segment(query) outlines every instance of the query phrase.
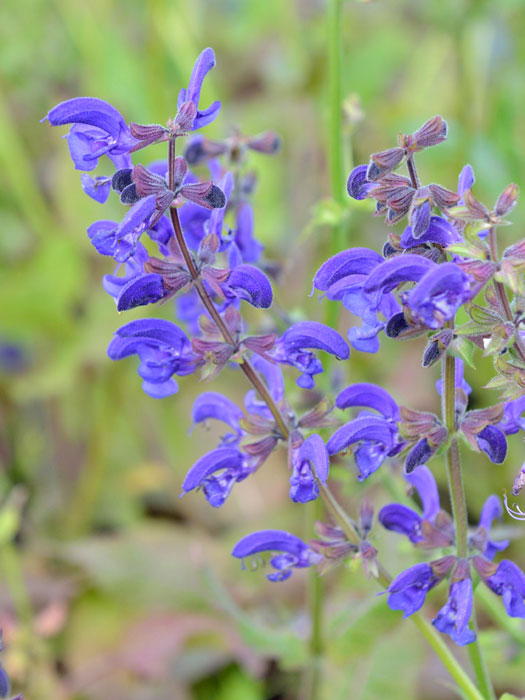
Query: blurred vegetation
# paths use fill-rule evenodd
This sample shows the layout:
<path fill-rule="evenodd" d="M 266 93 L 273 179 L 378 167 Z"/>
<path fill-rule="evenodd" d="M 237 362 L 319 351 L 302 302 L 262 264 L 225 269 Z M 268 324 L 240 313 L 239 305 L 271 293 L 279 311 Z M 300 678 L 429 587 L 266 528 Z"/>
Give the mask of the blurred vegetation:
<path fill-rule="evenodd" d="M 269 585 L 262 572 L 241 574 L 228 552 L 239 537 L 257 528 L 282 527 L 309 538 L 303 509 L 289 502 L 284 454 L 278 452 L 262 470 L 237 488 L 221 511 L 212 511 L 199 494 L 178 498 L 184 472 L 216 440 L 216 431 L 187 433 L 192 402 L 202 388 L 192 377 L 181 381 L 181 394 L 157 403 L 142 393 L 134 362 L 111 363 L 104 353 L 113 331 L 123 323 L 99 282 L 113 265 L 96 254 L 84 231 L 93 220 L 122 216 L 114 200 L 103 209 L 83 194 L 60 131 L 38 121 L 59 101 L 82 94 L 101 97 L 118 107 L 127 121 L 164 122 L 176 111 L 176 97 L 202 47 L 213 46 L 218 65 L 206 81 L 204 99 L 222 99 L 223 111 L 205 134 L 220 138 L 236 125 L 249 135 L 271 127 L 281 134 L 284 146 L 278 157 L 253 160 L 260 177 L 255 199 L 256 230 L 270 260 L 284 260 L 275 306 L 278 314 L 323 319 L 325 304 L 308 297 L 312 274 L 330 251 L 331 224 L 342 214 L 330 199 L 326 161 L 328 116 L 325 4 L 322 0 L 190 0 L 24 0 L 4 0 L 0 9 L 0 461 L 0 622 L 6 644 L 3 661 L 17 689 L 31 700 L 164 700 L 168 698 L 234 700 L 296 698 L 302 668 L 307 664 L 308 618 L 302 572 L 282 585 Z M 362 3 L 349 0 L 344 4 L 344 80 L 347 170 L 439 112 L 449 123 L 450 140 L 418 157 L 420 176 L 453 188 L 462 165 L 469 161 L 477 174 L 476 195 L 492 203 L 506 184 L 521 181 L 525 163 L 523 128 L 525 44 L 522 40 L 525 6 L 521 0 L 408 0 Z M 325 696 L 329 700 L 393 698 L 433 700 L 455 697 L 447 675 L 408 622 L 389 609 L 360 569 L 352 565 L 327 574 Z M 420 369 L 421 343 L 400 344 L 384 341 L 379 355 L 354 354 L 346 366 L 336 365 L 342 381 L 382 381 L 400 402 L 427 410 L 439 404 L 433 385 L 437 371 Z M 516 640 L 525 633 L 516 620 L 512 638 L 481 608 L 482 641 L 499 691 L 524 692 L 525 653 Z M 509 488 L 523 458 L 522 437 L 513 435 L 505 466 L 494 466 L 482 455 L 466 455 L 469 512 L 475 524 L 486 495 Z M 353 513 L 365 492 L 379 507 L 404 488 L 398 473 L 388 468 L 361 486 L 343 463 L 334 469 L 341 495 Z M 348 244 L 380 248 L 386 236 L 385 226 L 364 207 L 349 204 L 343 220 Z M 378 531 L 374 542 L 393 574 L 414 562 L 414 551 L 395 537 Z M 491 377 L 491 361 L 480 358 L 477 371 L 467 370 L 477 407 L 496 401 L 496 395 L 480 388 Z M 241 401 L 246 386 L 230 374 L 219 377 L 213 388 Z M 525 215 L 523 204 L 512 214 L 516 225 L 501 232 L 507 242 L 521 236 Z M 427 616 L 443 604 L 443 589 L 431 595 Z M 524 567 L 522 538 L 509 552 Z M 444 487 L 444 475 L 437 462 L 434 471 Z M 168 303 L 161 312 L 169 319 L 173 309 Z M 524 530 L 507 518 L 504 527 Z M 151 158 L 162 157 L 161 147 L 154 147 Z M 125 320 L 148 313 L 140 308 Z M 351 319 L 341 318 L 343 332 Z"/>

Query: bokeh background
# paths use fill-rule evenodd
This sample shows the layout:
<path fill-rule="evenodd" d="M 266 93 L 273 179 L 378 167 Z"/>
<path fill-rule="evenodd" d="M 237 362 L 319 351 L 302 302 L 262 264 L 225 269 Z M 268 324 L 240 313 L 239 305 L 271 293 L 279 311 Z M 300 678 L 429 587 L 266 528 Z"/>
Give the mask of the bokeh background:
<path fill-rule="evenodd" d="M 58 101 L 79 95 L 96 95 L 114 104 L 129 122 L 164 122 L 175 113 L 178 90 L 185 85 L 195 59 L 204 46 L 214 47 L 218 65 L 205 83 L 204 100 L 222 99 L 222 112 L 205 134 L 221 139 L 236 126 L 249 135 L 270 128 L 280 133 L 284 145 L 278 156 L 253 158 L 260 182 L 254 198 L 257 237 L 264 243 L 266 260 L 281 262 L 275 309 L 278 319 L 325 318 L 325 304 L 308 297 L 313 272 L 330 253 L 334 222 L 342 218 L 347 244 L 380 248 L 388 233 L 381 220 L 371 218 L 366 205 L 339 210 L 331 199 L 327 162 L 328 122 L 326 5 L 322 0 L 149 0 L 3 0 L 0 10 L 0 620 L 6 646 L 2 659 L 17 690 L 30 700 L 157 700 L 176 699 L 257 700 L 301 697 L 301 675 L 308 661 L 307 573 L 297 572 L 286 584 L 269 584 L 262 571 L 242 573 L 229 551 L 239 537 L 259 528 L 278 527 L 309 537 L 312 513 L 288 501 L 285 454 L 279 451 L 261 471 L 238 486 L 222 509 L 213 511 L 199 493 L 178 499 L 185 470 L 205 451 L 213 448 L 219 431 L 195 429 L 189 437 L 191 404 L 202 388 L 193 376 L 182 381 L 179 395 L 157 402 L 142 393 L 134 360 L 112 364 L 104 353 L 114 330 L 124 323 L 99 282 L 113 262 L 96 255 L 84 231 L 95 218 L 121 218 L 120 206 L 112 199 L 104 208 L 84 195 L 61 132 L 38 122 Z M 519 0 L 449 0 L 358 3 L 347 0 L 343 9 L 345 128 L 345 165 L 366 162 L 369 153 L 393 145 L 398 131 L 408 133 L 438 112 L 448 120 L 450 139 L 417 159 L 421 177 L 453 188 L 462 165 L 470 161 L 477 175 L 476 195 L 491 204 L 509 181 L 524 182 L 525 5 Z M 410 623 L 391 611 L 357 563 L 341 566 L 324 577 L 326 654 L 323 697 L 333 700 L 392 698 L 433 700 L 456 697 L 448 677 Z M 335 367 L 341 381 L 382 381 L 402 404 L 437 410 L 436 369 L 421 369 L 422 343 L 398 344 L 385 341 L 378 355 L 353 354 L 349 362 Z M 479 604 L 482 639 L 498 689 L 521 694 L 525 688 L 524 628 L 517 622 L 504 631 L 496 624 L 494 610 Z M 466 454 L 466 481 L 471 522 L 476 523 L 486 495 L 509 488 L 523 458 L 522 437 L 516 435 L 504 466 L 494 466 L 482 455 Z M 398 467 L 385 467 L 364 485 L 358 485 L 350 459 L 333 467 L 334 484 L 352 514 L 365 494 L 379 507 L 390 500 L 392 488 L 406 498 Z M 393 574 L 416 561 L 414 552 L 397 538 L 377 531 L 373 542 Z M 491 376 L 491 361 L 478 357 L 478 370 L 467 369 L 476 408 L 495 402 L 497 395 L 481 388 Z M 224 373 L 212 387 L 240 401 L 247 387 L 241 374 Z M 511 555 L 524 567 L 523 526 L 506 518 L 502 526 L 516 535 Z M 511 241 L 521 237 L 525 208 L 519 204 L 501 238 Z M 442 606 L 445 590 L 436 590 L 428 601 L 427 616 Z M 298 407 L 313 399 L 294 389 L 293 371 L 287 380 Z M 444 488 L 443 466 L 434 461 L 434 472 Z M 126 315 L 126 321 L 150 312 L 141 308 Z M 157 145 L 150 159 L 164 155 Z M 343 333 L 351 319 L 341 317 Z M 161 312 L 172 318 L 170 303 Z"/>

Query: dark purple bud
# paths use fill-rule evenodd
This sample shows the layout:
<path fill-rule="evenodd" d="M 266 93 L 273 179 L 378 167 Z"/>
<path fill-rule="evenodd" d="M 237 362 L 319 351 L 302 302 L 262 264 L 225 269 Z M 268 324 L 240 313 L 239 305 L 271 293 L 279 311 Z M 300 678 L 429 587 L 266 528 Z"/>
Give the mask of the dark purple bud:
<path fill-rule="evenodd" d="M 393 315 L 387 322 L 385 329 L 385 333 L 388 337 L 392 338 L 396 338 L 400 337 L 404 334 L 411 331 L 413 327 L 408 324 L 405 317 L 403 312 L 400 312 Z"/>
<path fill-rule="evenodd" d="M 350 197 L 357 200 L 362 200 L 366 198 L 375 185 L 375 183 L 370 182 L 367 178 L 367 165 L 359 165 L 351 171 L 347 181 L 347 191 Z"/>
<path fill-rule="evenodd" d="M 180 191 L 183 197 L 199 205 L 208 209 L 222 209 L 226 204 L 226 199 L 222 190 L 211 182 L 191 184 L 183 186 Z"/>
<path fill-rule="evenodd" d="M 446 140 L 448 129 L 447 122 L 439 115 L 437 115 L 426 122 L 415 132 L 411 134 L 417 150 L 436 145 L 441 143 Z"/>
<path fill-rule="evenodd" d="M 414 206 L 413 204 L 409 218 L 413 236 L 417 241 L 427 230 L 430 223 L 431 207 L 428 199 L 424 199 L 423 201 L 418 203 Z"/>
<path fill-rule="evenodd" d="M 405 149 L 397 147 L 373 154 L 369 157 L 371 159 L 366 172 L 366 176 L 369 181 L 374 181 L 393 171 L 403 160 L 405 156 Z"/>
<path fill-rule="evenodd" d="M 431 193 L 434 202 L 439 209 L 444 210 L 451 208 L 457 204 L 460 198 L 460 195 L 437 184 L 430 184 L 428 187 Z"/>
<path fill-rule="evenodd" d="M 120 193 L 128 186 L 132 184 L 133 181 L 132 176 L 133 171 L 132 168 L 125 168 L 116 171 L 113 176 L 111 181 L 111 185 L 112 189 Z"/>
<path fill-rule="evenodd" d="M 123 189 L 120 195 L 120 200 L 122 204 L 128 205 L 132 205 L 139 201 L 140 197 L 141 198 L 137 191 L 135 183 L 132 183 Z"/>
<path fill-rule="evenodd" d="M 385 259 L 397 254 L 399 251 L 389 242 L 391 241 L 386 241 L 383 246 L 382 251 L 382 255 Z"/>
<path fill-rule="evenodd" d="M 248 140 L 246 145 L 250 149 L 261 153 L 270 154 L 275 154 L 279 149 L 281 144 L 279 136 L 274 131 L 267 131 L 259 135 L 253 137 Z"/>
<path fill-rule="evenodd" d="M 495 206 L 495 215 L 503 217 L 510 213 L 515 206 L 519 195 L 519 189 L 518 185 L 511 183 L 503 190 L 498 199 Z"/>
<path fill-rule="evenodd" d="M 424 352 L 422 363 L 423 367 L 430 367 L 444 354 L 454 338 L 454 334 L 452 330 L 448 329 L 443 329 L 432 336 Z"/>
<path fill-rule="evenodd" d="M 166 296 L 167 292 L 160 275 L 156 274 L 141 274 L 134 278 L 124 285 L 118 297 L 117 306 L 117 311 L 123 311 L 156 302 Z"/>
<path fill-rule="evenodd" d="M 428 591 L 434 587 L 440 580 L 434 573 L 431 566 L 427 563 L 421 563 L 411 567 L 397 576 L 392 582 L 387 590 L 389 594 L 388 599 L 388 604 L 391 609 L 403 611 L 405 618 L 411 615 L 420 609 L 423 605 Z"/>
<path fill-rule="evenodd" d="M 405 460 L 405 472 L 407 475 L 414 471 L 419 466 L 424 464 L 433 454 L 435 450 L 430 445 L 426 438 L 421 438 L 409 452 Z"/>

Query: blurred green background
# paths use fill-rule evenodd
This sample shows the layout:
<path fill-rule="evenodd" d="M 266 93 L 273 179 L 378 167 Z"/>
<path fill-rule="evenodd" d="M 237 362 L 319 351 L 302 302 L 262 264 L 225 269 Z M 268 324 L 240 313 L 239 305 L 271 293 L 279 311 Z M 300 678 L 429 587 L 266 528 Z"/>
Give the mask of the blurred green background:
<path fill-rule="evenodd" d="M 218 65 L 206 81 L 202 99 L 223 101 L 220 116 L 204 133 L 219 139 L 237 125 L 247 135 L 274 128 L 284 139 L 279 156 L 253 158 L 260 180 L 254 199 L 257 237 L 265 244 L 267 260 L 284 260 L 274 309 L 295 318 L 324 318 L 326 304 L 308 296 L 313 272 L 331 252 L 331 220 L 339 215 L 331 200 L 327 164 L 328 122 L 326 5 L 322 0 L 88 0 L 3 0 L 0 13 L 0 338 L 3 356 L 0 374 L 0 621 L 6 644 L 3 660 L 17 690 L 30 700 L 155 700 L 176 699 L 258 700 L 301 697 L 300 678 L 308 660 L 307 574 L 298 571 L 286 584 L 269 584 L 261 571 L 242 573 L 228 552 L 240 536 L 264 527 L 286 528 L 308 539 L 310 513 L 289 501 L 285 454 L 278 451 L 261 471 L 237 487 L 221 511 L 211 510 L 200 493 L 178 498 L 185 470 L 206 450 L 213 448 L 219 431 L 197 429 L 189 439 L 191 404 L 203 387 L 192 377 L 182 380 L 179 395 L 157 402 L 142 393 L 134 360 L 112 364 L 104 353 L 114 330 L 125 322 L 99 284 L 113 262 L 96 255 L 84 230 L 94 219 L 122 217 L 113 197 L 104 209 L 84 195 L 61 132 L 38 122 L 57 102 L 82 94 L 102 97 L 117 107 L 127 121 L 163 123 L 175 113 L 178 90 L 185 86 L 195 58 L 206 45 L 214 47 Z M 450 139 L 417 159 L 421 178 L 454 188 L 460 168 L 469 161 L 477 174 L 476 194 L 490 205 L 508 182 L 521 182 L 524 164 L 525 44 L 522 40 L 525 6 L 521 0 L 348 2 L 343 13 L 346 171 L 439 112 L 448 120 Z M 432 699 L 456 697 L 448 677 L 411 625 L 390 609 L 358 565 L 343 566 L 324 576 L 326 653 L 324 699 Z M 385 341 L 378 356 L 355 353 L 345 366 L 337 365 L 341 381 L 382 381 L 399 402 L 421 409 L 437 409 L 436 369 L 421 370 L 422 343 L 398 344 Z M 524 631 L 519 622 L 502 632 L 489 610 L 479 606 L 482 641 L 499 691 L 525 691 Z M 504 466 L 493 466 L 482 454 L 465 456 L 469 512 L 474 525 L 487 494 L 509 488 L 523 458 L 522 437 L 516 435 Z M 387 467 L 364 485 L 358 485 L 351 461 L 333 469 L 339 494 L 354 515 L 364 493 L 379 507 L 391 499 L 389 488 L 404 490 L 398 469 Z M 347 243 L 380 249 L 387 232 L 383 223 L 349 202 L 343 218 Z M 416 560 L 412 548 L 378 529 L 373 543 L 394 575 Z M 476 407 L 496 402 L 498 396 L 480 388 L 491 376 L 491 361 L 479 358 L 478 371 L 467 370 Z M 246 388 L 240 375 L 223 374 L 211 387 L 241 401 Z M 524 567 L 523 527 L 507 518 L 503 527 L 517 530 L 510 554 Z M 522 204 L 511 215 L 516 225 L 501 232 L 505 242 L 518 239 L 525 217 Z M 445 590 L 437 589 L 424 612 L 428 617 L 443 604 Z M 291 371 L 287 379 L 298 406 L 307 399 L 296 391 Z M 434 461 L 434 471 L 444 487 L 443 466 Z M 141 309 L 127 314 L 125 321 L 151 312 Z M 162 157 L 162 146 L 154 147 L 150 159 Z M 160 313 L 171 319 L 170 303 Z M 249 317 L 262 326 L 260 312 Z"/>

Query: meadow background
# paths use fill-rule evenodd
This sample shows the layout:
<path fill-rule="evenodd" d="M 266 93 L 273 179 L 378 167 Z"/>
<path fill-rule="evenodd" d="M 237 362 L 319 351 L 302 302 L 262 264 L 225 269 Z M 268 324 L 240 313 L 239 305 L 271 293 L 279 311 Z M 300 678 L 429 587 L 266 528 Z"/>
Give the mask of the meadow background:
<path fill-rule="evenodd" d="M 222 100 L 222 112 L 205 134 L 219 139 L 237 126 L 247 135 L 274 128 L 282 137 L 284 147 L 276 157 L 253 157 L 260 181 L 254 200 L 257 236 L 264 244 L 268 261 L 282 260 L 274 310 L 280 319 L 325 318 L 325 304 L 309 296 L 312 274 L 332 250 L 333 223 L 341 223 L 348 246 L 364 245 L 380 250 L 388 232 L 380 219 L 370 218 L 368 207 L 346 202 L 342 210 L 331 198 L 327 158 L 329 136 L 326 7 L 322 0 L 88 0 L 4 0 L 0 9 L 0 588 L 0 622 L 6 646 L 2 661 L 25 700 L 208 700 L 298 699 L 302 672 L 308 661 L 307 573 L 297 572 L 286 584 L 269 584 L 261 572 L 243 572 L 229 552 L 243 534 L 265 527 L 285 528 L 309 538 L 309 513 L 289 501 L 285 457 L 279 451 L 261 471 L 236 488 L 222 510 L 212 510 L 198 493 L 178 499 L 184 473 L 203 452 L 214 447 L 218 431 L 196 429 L 189 438 L 191 404 L 203 387 L 192 377 L 182 380 L 179 395 L 157 402 L 142 393 L 134 360 L 112 364 L 104 353 L 114 331 L 124 322 L 99 282 L 114 265 L 96 254 L 84 231 L 94 219 L 122 217 L 114 199 L 104 208 L 84 195 L 61 132 L 38 122 L 57 102 L 79 95 L 100 96 L 115 105 L 128 121 L 162 123 L 175 113 L 178 90 L 185 85 L 195 59 L 204 46 L 214 47 L 218 65 L 206 80 L 203 101 Z M 347 2 L 343 10 L 343 95 L 345 102 L 345 172 L 439 112 L 449 121 L 449 141 L 417 158 L 421 177 L 454 188 L 460 168 L 468 161 L 476 170 L 476 195 L 491 204 L 509 181 L 523 185 L 525 142 L 523 107 L 525 100 L 525 4 L 519 0 Z M 456 697 L 445 672 L 410 624 L 388 608 L 359 566 L 345 565 L 324 576 L 326 653 L 324 697 L 331 700 L 392 698 L 434 700 Z M 423 341 L 406 344 L 384 341 L 379 355 L 353 353 L 349 362 L 335 366 L 342 382 L 381 381 L 400 402 L 425 410 L 439 407 L 434 385 L 438 370 L 420 368 Z M 494 606 L 479 605 L 482 640 L 499 691 L 525 691 L 525 630 L 517 620 L 502 631 L 496 622 L 500 601 Z M 505 465 L 495 466 L 482 455 L 465 455 L 470 521 L 475 524 L 487 494 L 509 488 L 523 458 L 523 438 L 515 435 Z M 385 467 L 364 485 L 358 485 L 350 460 L 333 468 L 340 496 L 353 514 L 365 492 L 379 508 L 404 488 L 398 468 Z M 374 544 L 394 575 L 415 561 L 414 552 L 394 535 L 376 529 Z M 479 359 L 478 371 L 466 369 L 475 408 L 495 402 L 496 394 L 479 388 L 491 377 L 490 360 Z M 212 387 L 240 401 L 247 387 L 241 375 L 224 373 Z M 519 204 L 502 236 L 508 242 L 522 236 L 525 205 Z M 524 567 L 523 526 L 506 518 L 502 527 L 518 530 L 510 555 Z M 424 611 L 429 616 L 443 605 L 444 588 L 436 590 Z M 444 469 L 435 461 L 432 468 L 444 488 Z M 150 312 L 140 309 L 126 315 L 126 321 Z M 340 330 L 345 331 L 351 319 L 342 316 Z M 161 312 L 171 319 L 170 303 Z"/>

